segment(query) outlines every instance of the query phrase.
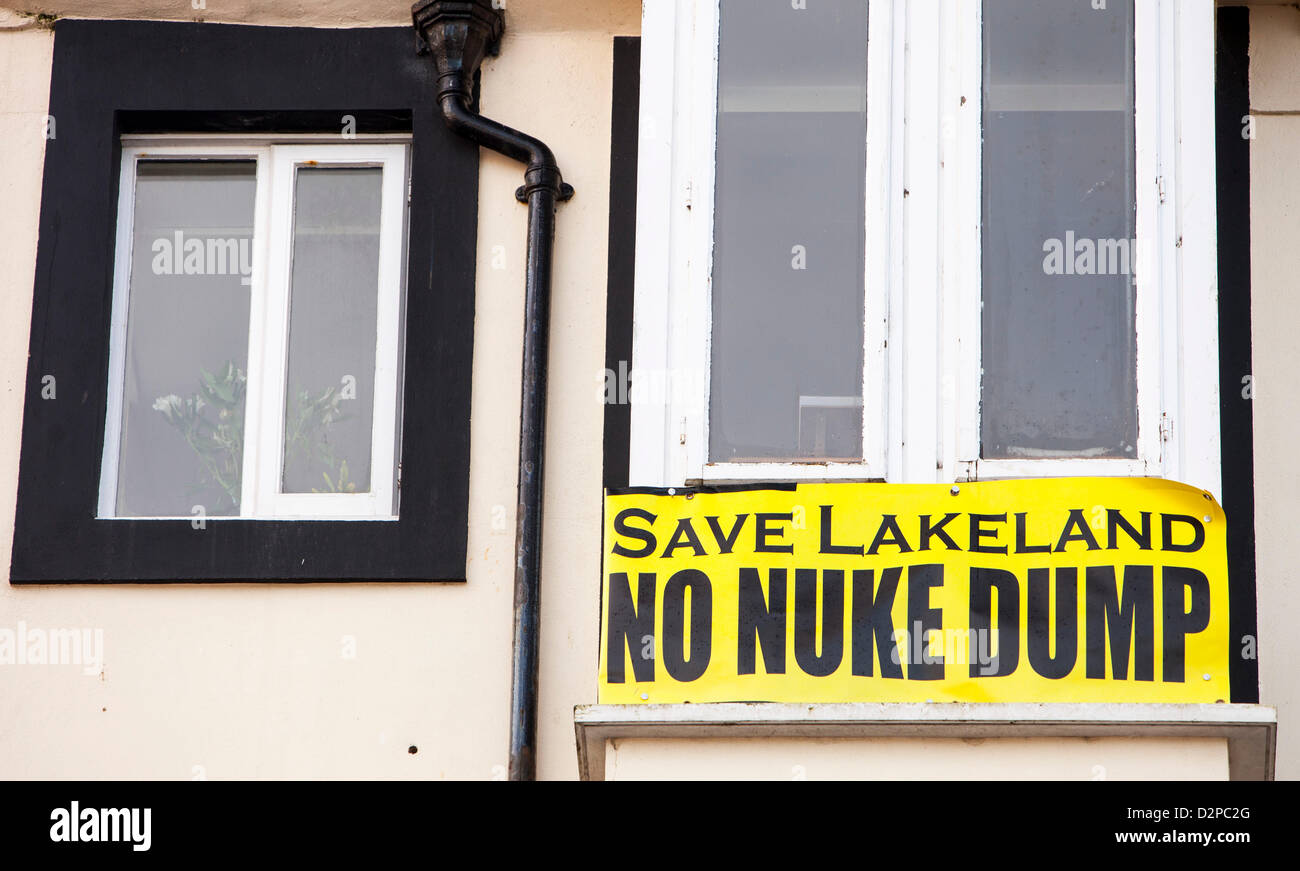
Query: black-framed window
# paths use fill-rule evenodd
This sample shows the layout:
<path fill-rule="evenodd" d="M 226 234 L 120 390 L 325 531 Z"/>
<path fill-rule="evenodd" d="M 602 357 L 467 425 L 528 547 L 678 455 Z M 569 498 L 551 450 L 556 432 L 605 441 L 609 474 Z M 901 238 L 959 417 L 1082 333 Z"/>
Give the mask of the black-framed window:
<path fill-rule="evenodd" d="M 409 28 L 339 29 L 271 28 L 208 24 L 63 20 L 56 29 L 50 108 L 58 135 L 47 142 L 11 578 L 11 583 L 318 581 L 459 581 L 465 578 L 478 149 L 450 133 L 436 115 L 436 76 L 432 64 L 417 55 Z M 115 253 L 123 136 L 188 133 L 338 136 L 338 142 L 382 133 L 410 136 L 410 184 L 401 395 L 400 507 L 395 520 L 99 519 L 98 504 L 108 402 Z"/>

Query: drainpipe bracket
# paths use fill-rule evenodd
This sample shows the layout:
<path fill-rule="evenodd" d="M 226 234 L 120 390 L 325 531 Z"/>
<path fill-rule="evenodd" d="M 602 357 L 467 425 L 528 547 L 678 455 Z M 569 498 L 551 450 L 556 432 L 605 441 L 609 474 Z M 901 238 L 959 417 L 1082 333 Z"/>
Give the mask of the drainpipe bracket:
<path fill-rule="evenodd" d="M 526 205 L 529 201 L 529 196 L 533 190 L 550 186 L 543 184 L 534 184 L 530 185 L 520 186 L 515 192 L 515 198 L 521 203 Z M 556 195 L 557 202 L 567 202 L 575 196 L 576 192 L 573 186 L 566 182 L 561 182 Z"/>

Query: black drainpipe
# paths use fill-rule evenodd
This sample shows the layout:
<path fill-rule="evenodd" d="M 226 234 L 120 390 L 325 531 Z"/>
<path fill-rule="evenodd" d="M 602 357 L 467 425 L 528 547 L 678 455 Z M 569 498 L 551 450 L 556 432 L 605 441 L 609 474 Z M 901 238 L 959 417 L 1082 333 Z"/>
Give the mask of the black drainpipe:
<path fill-rule="evenodd" d="M 535 780 L 536 771 L 540 581 L 542 532 L 544 431 L 546 404 L 549 319 L 556 204 L 572 198 L 574 189 L 564 182 L 552 151 L 543 142 L 473 112 L 472 83 L 486 53 L 495 52 L 504 31 L 503 13 L 489 0 L 423 0 L 412 5 L 413 22 L 422 41 L 421 50 L 431 53 L 439 74 L 437 99 L 448 128 L 480 145 L 526 164 L 525 184 L 516 191 L 516 199 L 529 205 L 517 515 L 509 772 L 510 780 Z"/>

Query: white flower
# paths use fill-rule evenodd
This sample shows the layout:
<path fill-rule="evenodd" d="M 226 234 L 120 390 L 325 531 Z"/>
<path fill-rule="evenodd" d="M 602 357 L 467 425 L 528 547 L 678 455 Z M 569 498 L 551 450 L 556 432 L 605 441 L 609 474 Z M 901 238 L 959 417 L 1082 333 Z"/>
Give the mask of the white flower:
<path fill-rule="evenodd" d="M 169 412 L 180 405 L 181 401 L 180 397 L 174 394 L 171 394 L 157 399 L 153 405 L 153 409 L 164 413 Z"/>

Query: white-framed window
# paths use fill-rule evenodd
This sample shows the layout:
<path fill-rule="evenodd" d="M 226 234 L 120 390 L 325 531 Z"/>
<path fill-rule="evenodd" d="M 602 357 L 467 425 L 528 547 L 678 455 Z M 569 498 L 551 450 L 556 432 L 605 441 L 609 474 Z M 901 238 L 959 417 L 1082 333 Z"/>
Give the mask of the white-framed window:
<path fill-rule="evenodd" d="M 1219 453 L 1212 0 L 771 0 L 665 0 L 644 5 L 631 463 L 633 485 L 832 479 L 920 482 L 1084 475 L 1164 476 L 1219 491 Z"/>
<path fill-rule="evenodd" d="M 339 143 L 337 137 L 226 138 L 190 136 L 123 140 L 107 407 L 98 514 L 102 518 L 322 519 L 395 520 L 398 514 L 402 357 L 409 137 L 378 137 L 373 141 Z"/>

